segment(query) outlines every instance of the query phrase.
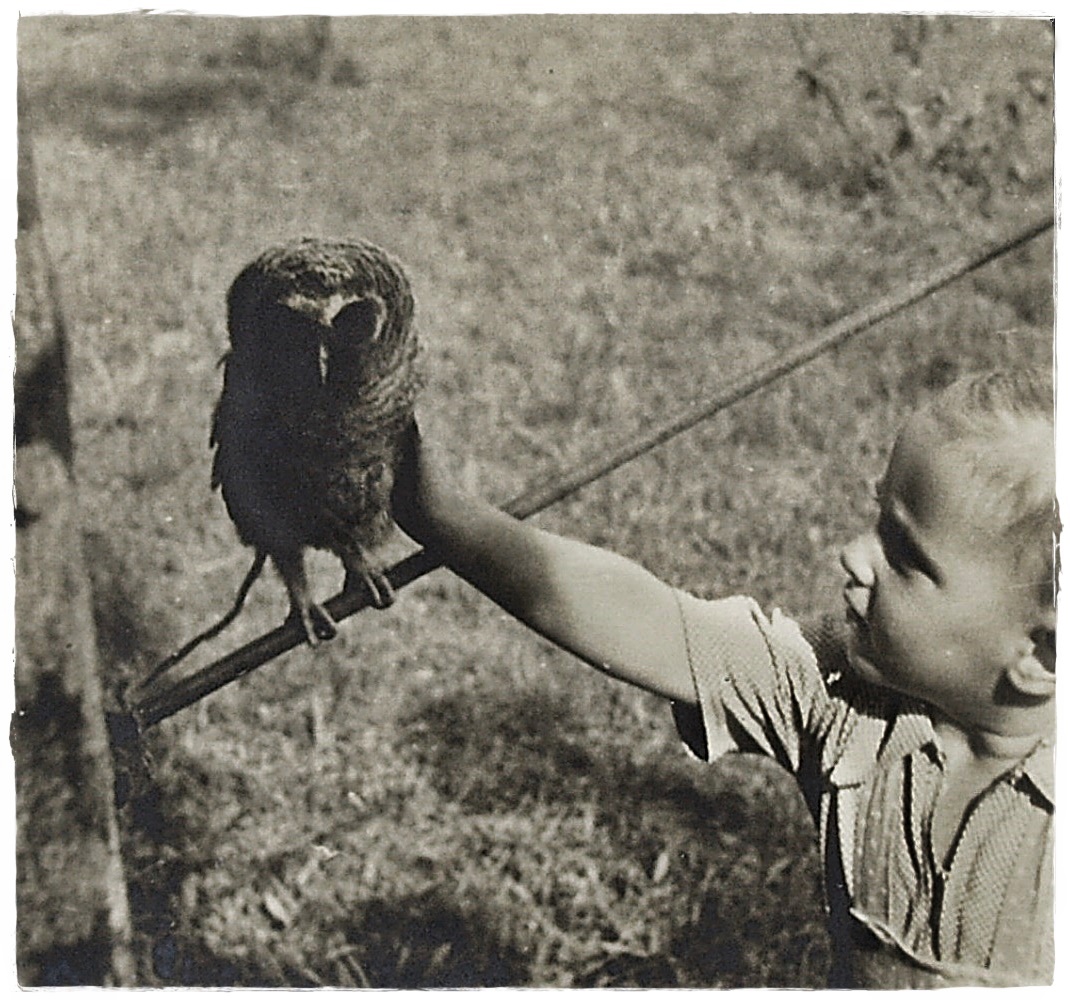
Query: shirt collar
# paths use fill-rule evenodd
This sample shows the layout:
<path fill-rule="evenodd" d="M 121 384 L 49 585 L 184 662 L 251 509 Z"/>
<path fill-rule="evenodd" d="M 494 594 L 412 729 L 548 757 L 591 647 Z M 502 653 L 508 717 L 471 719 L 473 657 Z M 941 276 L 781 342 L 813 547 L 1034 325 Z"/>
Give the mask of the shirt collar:
<path fill-rule="evenodd" d="M 1028 778 L 1033 785 L 1044 797 L 1053 809 L 1055 799 L 1054 786 L 1054 739 L 1047 738 L 1040 741 L 1037 745 L 1023 760 L 1017 769 L 1023 775 Z"/>
<path fill-rule="evenodd" d="M 838 787 L 860 784 L 874 768 L 884 768 L 928 745 L 939 746 L 931 718 L 923 703 L 902 700 L 890 719 L 885 705 L 882 711 L 862 712 L 853 727 L 829 773 L 829 780 Z M 1045 737 L 1009 772 L 1025 777 L 1054 809 L 1054 739 Z"/>
<path fill-rule="evenodd" d="M 1024 778 L 1039 792 L 1051 808 L 1054 808 L 1055 797 L 1054 792 L 1054 737 L 1041 738 L 1017 763 L 1007 767 L 1002 780 Z M 939 750 L 937 737 L 933 731 L 933 745 Z"/>

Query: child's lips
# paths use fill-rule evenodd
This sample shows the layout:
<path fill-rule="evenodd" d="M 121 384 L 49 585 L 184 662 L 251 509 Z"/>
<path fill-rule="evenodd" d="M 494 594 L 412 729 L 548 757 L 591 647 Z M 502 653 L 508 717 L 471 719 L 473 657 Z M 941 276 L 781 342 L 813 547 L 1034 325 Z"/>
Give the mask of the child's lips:
<path fill-rule="evenodd" d="M 865 615 L 858 609 L 854 600 L 861 596 L 856 590 L 849 585 L 844 588 L 845 612 L 845 618 L 850 630 L 850 646 L 853 654 L 865 657 L 866 653 L 870 646 L 870 627 Z"/>
<path fill-rule="evenodd" d="M 860 631 L 868 631 L 868 624 L 864 611 L 868 609 L 868 595 L 849 583 L 843 588 L 843 595 L 846 608 L 846 616 L 848 623 Z M 864 601 L 863 609 L 858 606 L 857 601 Z"/>
<path fill-rule="evenodd" d="M 852 599 L 863 595 L 849 585 L 844 588 L 845 615 L 850 631 L 848 646 L 849 661 L 857 674 L 869 680 L 876 680 L 877 670 L 872 661 L 872 643 L 870 626 L 864 614 L 858 610 Z"/>

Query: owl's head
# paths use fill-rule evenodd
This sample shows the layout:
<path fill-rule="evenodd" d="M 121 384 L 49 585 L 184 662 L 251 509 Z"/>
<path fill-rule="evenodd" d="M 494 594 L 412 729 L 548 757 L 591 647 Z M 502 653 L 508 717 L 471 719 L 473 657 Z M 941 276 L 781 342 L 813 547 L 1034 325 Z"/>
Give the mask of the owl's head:
<path fill-rule="evenodd" d="M 272 354 L 279 365 L 315 358 L 324 380 L 330 368 L 344 370 L 365 364 L 374 356 L 385 356 L 405 342 L 411 331 L 414 306 L 410 284 L 399 263 L 379 247 L 364 241 L 330 241 L 306 239 L 270 248 L 243 269 L 233 283 L 228 294 L 228 327 L 233 350 L 237 353 Z"/>

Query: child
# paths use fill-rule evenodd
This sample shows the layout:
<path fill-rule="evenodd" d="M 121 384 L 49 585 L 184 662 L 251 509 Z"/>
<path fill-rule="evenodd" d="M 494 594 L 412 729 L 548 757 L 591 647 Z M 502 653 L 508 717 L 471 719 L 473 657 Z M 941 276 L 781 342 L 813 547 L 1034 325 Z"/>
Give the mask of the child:
<path fill-rule="evenodd" d="M 1055 530 L 1053 400 L 1050 381 L 1029 372 L 967 377 L 913 416 L 899 435 L 878 490 L 876 526 L 843 549 L 845 616 L 804 628 L 776 611 L 770 620 L 744 596 L 705 602 L 678 591 L 620 556 L 525 525 L 451 486 L 416 430 L 396 488 L 395 513 L 402 528 L 511 614 L 596 668 L 671 699 L 680 733 L 694 751 L 710 761 L 729 749 L 769 754 L 796 777 L 819 828 L 834 959 L 831 985 L 880 988 L 1051 983 L 1053 972 L 1053 744 L 1055 721 Z"/>

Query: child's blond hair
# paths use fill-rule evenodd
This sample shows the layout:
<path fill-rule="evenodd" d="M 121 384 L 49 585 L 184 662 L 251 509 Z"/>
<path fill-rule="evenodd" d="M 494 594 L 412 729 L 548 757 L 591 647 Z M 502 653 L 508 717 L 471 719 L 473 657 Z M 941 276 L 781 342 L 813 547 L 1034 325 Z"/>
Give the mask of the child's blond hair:
<path fill-rule="evenodd" d="M 919 416 L 932 422 L 954 444 L 961 444 L 977 488 L 978 503 L 974 512 L 990 525 L 992 535 L 1011 542 L 1019 567 L 1036 567 L 1046 600 L 1053 599 L 1059 526 L 1054 478 L 1054 389 L 1051 369 L 1029 368 L 969 374 L 955 381 L 919 411 Z M 1012 436 L 1028 428 L 1032 430 L 1022 447 L 1013 447 Z M 1046 425 L 1051 435 L 1035 432 Z M 1047 455 L 1037 450 L 1047 448 Z"/>

